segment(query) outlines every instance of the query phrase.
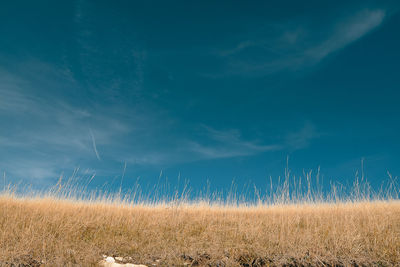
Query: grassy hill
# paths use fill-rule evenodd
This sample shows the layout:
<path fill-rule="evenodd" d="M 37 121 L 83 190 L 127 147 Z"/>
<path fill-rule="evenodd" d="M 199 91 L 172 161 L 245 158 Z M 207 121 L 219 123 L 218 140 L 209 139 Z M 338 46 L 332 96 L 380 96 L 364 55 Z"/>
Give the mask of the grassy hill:
<path fill-rule="evenodd" d="M 104 256 L 123 257 L 123 261 L 150 266 L 400 266 L 400 202 L 397 198 L 368 197 L 353 199 L 332 199 L 325 201 L 306 198 L 288 201 L 260 201 L 256 203 L 221 203 L 209 201 L 189 200 L 158 202 L 130 202 L 109 198 L 84 200 L 55 194 L 42 194 L 26 196 L 16 194 L 7 189 L 0 196 L 0 266 L 95 266 Z M 288 186 L 275 200 L 290 195 Z M 359 192 L 359 186 L 353 192 Z"/>

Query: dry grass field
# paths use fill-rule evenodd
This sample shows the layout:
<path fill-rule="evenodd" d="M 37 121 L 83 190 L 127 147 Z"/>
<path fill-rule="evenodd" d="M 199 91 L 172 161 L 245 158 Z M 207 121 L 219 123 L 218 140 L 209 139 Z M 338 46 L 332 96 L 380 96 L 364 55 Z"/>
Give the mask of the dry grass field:
<path fill-rule="evenodd" d="M 84 201 L 48 196 L 38 196 L 22 197 L 5 191 L 0 197 L 0 266 L 96 266 L 104 255 L 123 257 L 133 263 L 151 266 L 400 266 L 400 202 L 395 199 L 379 199 L 373 200 L 282 203 L 243 205 L 234 205 L 203 202 L 135 203 L 100 200 Z"/>

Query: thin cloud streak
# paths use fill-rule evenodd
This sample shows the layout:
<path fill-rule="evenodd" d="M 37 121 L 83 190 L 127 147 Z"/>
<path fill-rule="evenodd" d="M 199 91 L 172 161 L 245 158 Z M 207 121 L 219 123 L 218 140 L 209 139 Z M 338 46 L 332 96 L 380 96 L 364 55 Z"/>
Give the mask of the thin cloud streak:
<path fill-rule="evenodd" d="M 98 160 L 101 161 L 101 159 L 98 152 L 95 139 L 94 135 L 91 129 L 89 129 L 91 138 L 94 151 Z"/>

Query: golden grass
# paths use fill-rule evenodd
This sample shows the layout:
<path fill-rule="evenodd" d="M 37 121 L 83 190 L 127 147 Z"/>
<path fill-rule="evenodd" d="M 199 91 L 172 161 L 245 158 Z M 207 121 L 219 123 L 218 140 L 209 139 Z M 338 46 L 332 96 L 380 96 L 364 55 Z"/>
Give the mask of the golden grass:
<path fill-rule="evenodd" d="M 212 205 L 204 203 L 190 204 L 129 205 L 96 201 L 88 202 L 56 199 L 51 197 L 43 197 L 19 198 L 10 194 L 3 194 L 0 198 L 0 265 L 24 264 L 51 266 L 93 266 L 101 260 L 103 254 L 114 256 L 132 257 L 132 263 L 163 266 L 182 266 L 186 265 L 203 266 L 400 266 L 400 202 L 396 200 L 316 204 L 266 205 L 244 206 Z"/>

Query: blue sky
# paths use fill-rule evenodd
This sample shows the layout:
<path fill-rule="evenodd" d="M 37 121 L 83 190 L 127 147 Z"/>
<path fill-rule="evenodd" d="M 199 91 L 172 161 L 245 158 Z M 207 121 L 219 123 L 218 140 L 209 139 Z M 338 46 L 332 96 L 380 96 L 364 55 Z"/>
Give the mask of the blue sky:
<path fill-rule="evenodd" d="M 399 106 L 400 90 L 400 4 L 396 1 L 79 1 L 3 1 L 0 5 L 0 168 L 9 181 L 45 186 L 55 182 L 62 172 L 67 177 L 78 167 L 81 177 L 96 174 L 93 186 L 119 181 L 125 169 L 123 185 L 129 188 L 138 177 L 149 185 L 156 183 L 162 170 L 162 179 L 187 179 L 195 189 L 205 185 L 208 179 L 215 188 L 228 188 L 233 179 L 239 184 L 253 182 L 262 187 L 270 178 L 282 175 L 289 155 L 292 173 L 320 169 L 328 181 L 351 182 L 363 158 L 367 178 L 375 184 L 386 178 L 388 170 L 395 176 L 400 174 Z"/>

